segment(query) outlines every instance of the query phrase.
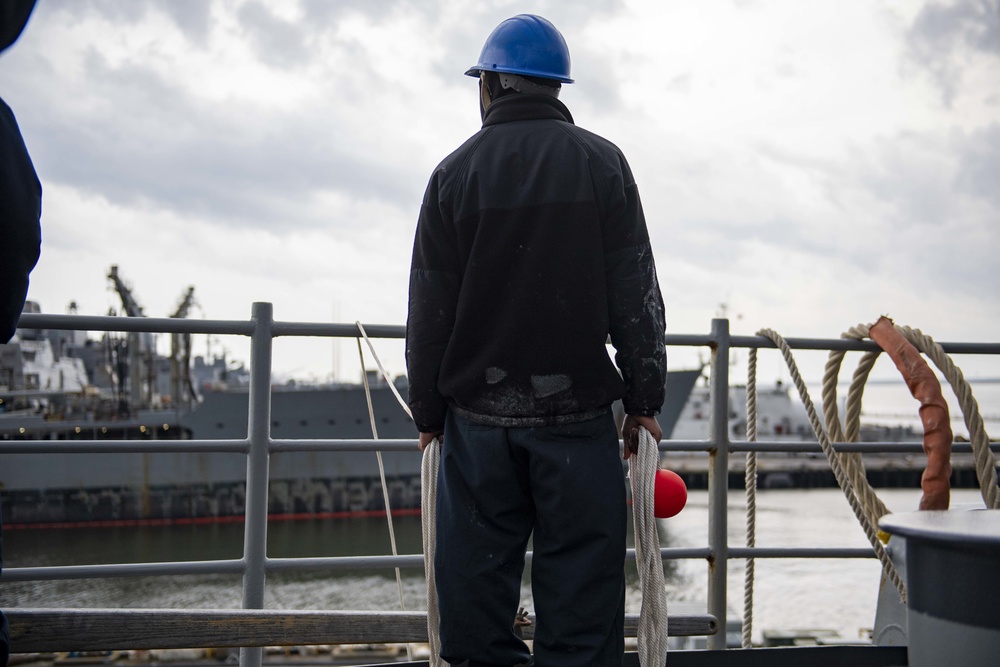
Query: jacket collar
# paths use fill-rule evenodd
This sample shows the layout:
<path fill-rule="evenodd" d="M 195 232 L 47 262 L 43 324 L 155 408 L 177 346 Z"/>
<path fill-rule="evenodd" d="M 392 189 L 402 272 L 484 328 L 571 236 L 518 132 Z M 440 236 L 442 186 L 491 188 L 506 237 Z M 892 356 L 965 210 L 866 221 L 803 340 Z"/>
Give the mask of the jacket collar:
<path fill-rule="evenodd" d="M 487 109 L 483 123 L 484 127 L 515 121 L 530 120 L 556 120 L 575 124 L 567 107 L 556 98 L 547 95 L 518 93 L 504 96 L 492 102 Z"/>

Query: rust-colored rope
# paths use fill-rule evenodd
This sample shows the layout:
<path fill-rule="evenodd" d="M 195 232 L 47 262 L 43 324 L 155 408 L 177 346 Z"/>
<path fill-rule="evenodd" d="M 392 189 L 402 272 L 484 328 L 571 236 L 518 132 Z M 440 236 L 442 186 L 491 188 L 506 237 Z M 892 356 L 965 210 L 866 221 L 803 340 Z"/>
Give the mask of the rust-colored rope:
<path fill-rule="evenodd" d="M 988 509 L 1000 509 L 1000 487 L 998 483 L 995 458 L 990 449 L 990 442 L 978 404 L 972 393 L 971 387 L 964 377 L 963 373 L 937 343 L 918 329 L 897 325 L 896 329 L 931 360 L 942 372 L 952 388 L 961 408 L 964 420 L 969 432 L 981 494 Z"/>
<path fill-rule="evenodd" d="M 945 510 L 949 508 L 951 467 L 950 462 L 953 435 L 950 425 L 949 411 L 936 376 L 919 352 L 895 327 L 890 319 L 883 316 L 870 329 L 869 335 L 892 359 L 902 376 L 913 397 L 920 402 L 919 413 L 924 430 L 923 445 L 927 461 L 921 480 L 922 495 L 919 506 L 920 510 Z"/>

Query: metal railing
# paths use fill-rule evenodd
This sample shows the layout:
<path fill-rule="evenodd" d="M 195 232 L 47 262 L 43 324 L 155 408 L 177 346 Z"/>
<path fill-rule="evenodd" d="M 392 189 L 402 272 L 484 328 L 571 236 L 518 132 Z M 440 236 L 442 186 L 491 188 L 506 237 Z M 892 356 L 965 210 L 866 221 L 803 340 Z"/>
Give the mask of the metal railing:
<path fill-rule="evenodd" d="M 237 335 L 251 338 L 248 436 L 244 439 L 210 440 L 146 440 L 0 441 L 0 454 L 85 453 L 225 452 L 245 454 L 247 458 L 245 521 L 243 558 L 224 560 L 12 568 L 2 571 L 1 581 L 18 581 L 227 573 L 242 575 L 242 609 L 262 610 L 267 572 L 348 569 L 360 567 L 417 568 L 424 566 L 420 555 L 292 558 L 267 558 L 266 550 L 268 503 L 269 457 L 271 453 L 298 451 L 413 451 L 416 439 L 374 440 L 272 439 L 270 430 L 272 350 L 273 339 L 282 336 L 333 337 L 359 337 L 358 328 L 353 324 L 275 322 L 271 303 L 254 303 L 250 321 L 237 321 L 24 314 L 19 325 L 28 329 Z M 820 452 L 818 443 L 758 440 L 754 442 L 730 441 L 728 430 L 729 363 L 731 348 L 774 348 L 769 338 L 730 335 L 728 319 L 714 319 L 709 335 L 667 334 L 666 346 L 707 347 L 710 351 L 710 436 L 708 440 L 664 440 L 660 452 L 708 452 L 708 544 L 704 547 L 662 549 L 663 559 L 705 559 L 708 565 L 707 613 L 716 618 L 718 631 L 708 637 L 709 649 L 726 648 L 727 586 L 728 563 L 732 559 L 761 558 L 872 558 L 870 548 L 739 548 L 728 543 L 728 480 L 730 455 L 737 452 Z M 839 339 L 788 338 L 792 349 L 865 351 L 878 349 L 873 342 Z M 920 443 L 866 443 L 835 443 L 835 450 L 843 452 L 922 452 Z M 961 354 L 1000 354 L 1000 344 L 972 343 L 942 343 L 945 352 Z M 365 326 L 370 338 L 404 338 L 403 326 Z M 262 648 L 242 648 L 240 655 L 241 667 L 260 667 Z M 969 446 L 956 442 L 955 452 L 970 451 Z"/>

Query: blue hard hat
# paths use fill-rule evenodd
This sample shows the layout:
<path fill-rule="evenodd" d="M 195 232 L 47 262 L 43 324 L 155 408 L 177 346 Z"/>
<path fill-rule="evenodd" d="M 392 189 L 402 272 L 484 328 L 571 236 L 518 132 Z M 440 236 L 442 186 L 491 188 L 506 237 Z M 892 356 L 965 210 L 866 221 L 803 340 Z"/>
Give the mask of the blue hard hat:
<path fill-rule="evenodd" d="M 469 76 L 478 77 L 481 71 L 493 71 L 555 80 L 564 83 L 573 83 L 570 73 L 570 54 L 564 38 L 551 22 L 539 16 L 528 14 L 521 14 L 506 20 L 497 26 L 487 39 L 477 64 L 464 73 Z"/>

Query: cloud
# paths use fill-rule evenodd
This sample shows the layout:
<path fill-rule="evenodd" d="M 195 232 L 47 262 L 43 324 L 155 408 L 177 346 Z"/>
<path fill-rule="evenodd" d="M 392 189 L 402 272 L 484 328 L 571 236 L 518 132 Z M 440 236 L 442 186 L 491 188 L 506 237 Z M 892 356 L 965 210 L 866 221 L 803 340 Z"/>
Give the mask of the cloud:
<path fill-rule="evenodd" d="M 174 0 L 157 4 L 156 7 L 170 16 L 178 26 L 192 42 L 204 46 L 209 36 L 212 7 L 212 3 L 201 0 Z"/>
<path fill-rule="evenodd" d="M 368 104 L 352 105 L 346 97 L 364 91 L 313 79 L 319 87 L 301 94 L 313 104 L 291 105 L 268 99 L 269 91 L 242 87 L 220 100 L 207 78 L 202 85 L 157 58 L 125 57 L 112 45 L 96 40 L 77 45 L 79 76 L 64 79 L 57 63 L 64 53 L 31 54 L 45 61 L 53 80 L 47 85 L 35 85 L 34 114 L 27 128 L 36 165 L 45 180 L 85 189 L 116 203 L 204 215 L 215 225 L 266 226 L 279 219 L 291 227 L 325 224 L 329 219 L 308 204 L 336 193 L 349 198 L 386 200 L 411 209 L 422 179 L 406 160 L 386 160 L 382 149 L 371 144 L 387 135 Z M 129 13 L 126 18 L 136 31 L 119 39 L 141 40 L 136 33 L 157 29 L 155 12 Z M 212 53 L 181 45 L 187 57 L 207 61 Z M 403 155 L 414 149 L 403 140 L 396 143 Z M 60 103 L 67 95 L 74 100 L 73 106 Z M 74 28 L 64 24 L 60 29 L 75 35 Z"/>
<path fill-rule="evenodd" d="M 494 26 L 522 8 L 509 2 L 320 0 L 294 2 L 83 0 L 39 3 L 23 38 L 0 58 L 1 93 L 15 111 L 45 188 L 42 261 L 32 278 L 32 293 L 50 312 L 74 298 L 86 313 L 101 312 L 108 265 L 119 263 L 150 313 L 168 313 L 185 285 L 194 284 L 208 317 L 247 317 L 250 301 L 271 300 L 280 319 L 326 320 L 335 301 L 342 319 L 401 323 L 405 317 L 406 275 L 417 207 L 432 167 L 480 127 L 475 81 L 464 76 Z M 797 2 L 545 1 L 529 8 L 555 22 L 569 41 L 576 81 L 561 94 L 579 123 L 622 147 L 639 183 L 673 331 L 703 331 L 723 300 L 744 316 L 739 329 L 774 325 L 790 335 L 830 335 L 885 310 L 916 327 L 940 318 L 959 339 L 996 330 L 1000 294 L 987 288 L 1000 244 L 1000 139 L 996 2 L 925 2 L 905 7 L 856 2 L 802 11 Z"/>
<path fill-rule="evenodd" d="M 964 69 L 968 67 L 968 59 L 972 56 L 979 55 L 991 58 L 1000 57 L 1000 0 L 957 0 L 949 4 L 933 2 L 924 6 L 914 20 L 907 35 L 908 44 L 913 58 L 929 71 L 939 88 L 944 103 L 950 106 L 960 90 Z"/>
<path fill-rule="evenodd" d="M 987 127 L 977 130 L 958 140 L 961 159 L 956 176 L 955 186 L 957 190 L 985 200 L 1000 215 L 1000 190 L 997 186 L 1000 181 L 1000 123 L 992 123 Z"/>
<path fill-rule="evenodd" d="M 259 60 L 284 69 L 305 63 L 308 59 L 310 53 L 308 36 L 305 24 L 296 21 L 283 19 L 275 15 L 261 2 L 247 2 L 240 7 L 237 13 L 240 24 L 245 30 Z"/>

